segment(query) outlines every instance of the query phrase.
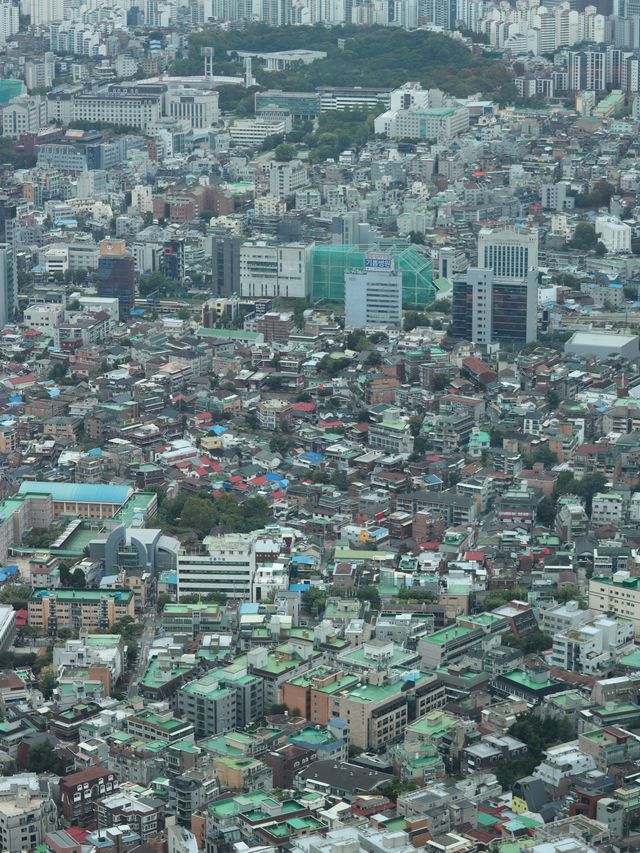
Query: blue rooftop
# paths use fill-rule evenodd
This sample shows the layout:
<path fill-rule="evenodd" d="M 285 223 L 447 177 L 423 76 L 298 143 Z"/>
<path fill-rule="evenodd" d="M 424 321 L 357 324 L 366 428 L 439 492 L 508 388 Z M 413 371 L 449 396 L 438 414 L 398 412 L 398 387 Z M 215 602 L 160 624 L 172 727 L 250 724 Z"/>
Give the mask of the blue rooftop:
<path fill-rule="evenodd" d="M 37 481 L 33 482 L 25 481 L 20 484 L 19 494 L 24 495 L 31 494 L 50 495 L 54 501 L 124 504 L 132 491 L 131 487 L 126 485 L 94 484 L 84 484 Z"/>
<path fill-rule="evenodd" d="M 301 454 L 299 458 L 302 460 L 307 461 L 313 464 L 319 463 L 325 460 L 325 456 L 322 454 L 310 451 L 308 451 Z"/>

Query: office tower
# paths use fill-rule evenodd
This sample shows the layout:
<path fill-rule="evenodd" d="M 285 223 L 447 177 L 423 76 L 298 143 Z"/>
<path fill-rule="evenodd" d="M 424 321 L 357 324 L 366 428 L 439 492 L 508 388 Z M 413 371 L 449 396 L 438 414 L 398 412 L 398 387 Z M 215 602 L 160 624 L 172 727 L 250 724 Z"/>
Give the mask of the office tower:
<path fill-rule="evenodd" d="M 451 336 L 486 346 L 494 344 L 522 345 L 536 339 L 537 302 L 537 270 L 530 270 L 526 277 L 512 280 L 500 279 L 488 268 L 469 268 L 465 274 L 454 280 L 453 288 Z"/>
<path fill-rule="evenodd" d="M 13 247 L 6 243 L 0 243 L 0 328 L 4 328 L 11 319 L 12 321 L 17 305 L 17 294 L 15 286 L 15 260 Z"/>
<path fill-rule="evenodd" d="M 521 227 L 506 227 L 504 228 L 482 228 L 479 233 L 478 240 L 478 267 L 493 270 L 495 281 L 502 280 L 522 280 L 526 278 L 529 270 L 538 268 L 538 230 Z"/>
<path fill-rule="evenodd" d="M 394 326 L 400 328 L 402 321 L 402 274 L 394 268 L 393 255 L 371 254 L 365 257 L 365 269 L 347 273 L 345 277 L 345 324 L 347 328 L 363 329 L 375 326 Z"/>
<path fill-rule="evenodd" d="M 217 297 L 222 297 L 240 293 L 240 238 L 225 236 L 211 236 L 212 277 L 212 294 Z"/>
<path fill-rule="evenodd" d="M 182 280 L 185 275 L 185 262 L 184 241 L 180 239 L 171 239 L 164 242 L 162 253 L 160 259 L 160 271 L 165 277 L 178 280 Z"/>
<path fill-rule="evenodd" d="M 99 246 L 98 277 L 97 292 L 99 296 L 118 298 L 121 313 L 129 312 L 134 306 L 135 294 L 135 282 L 134 259 L 126 250 L 126 244 L 124 240 L 107 240 L 102 241 Z"/>

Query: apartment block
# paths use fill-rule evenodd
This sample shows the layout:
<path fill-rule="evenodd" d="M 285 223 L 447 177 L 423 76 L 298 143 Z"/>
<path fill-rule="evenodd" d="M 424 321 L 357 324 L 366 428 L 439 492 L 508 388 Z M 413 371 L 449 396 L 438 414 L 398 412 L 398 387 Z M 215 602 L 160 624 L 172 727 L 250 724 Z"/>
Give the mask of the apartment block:
<path fill-rule="evenodd" d="M 75 590 L 59 589 L 55 590 L 37 589 L 32 594 L 27 603 L 29 625 L 39 630 L 43 636 L 56 636 L 62 628 L 74 630 L 110 628 L 115 622 L 127 616 L 135 618 L 134 596 L 130 590 Z"/>
<path fill-rule="evenodd" d="M 636 637 L 640 636 L 640 578 L 631 576 L 629 572 L 623 571 L 618 571 L 611 577 L 592 577 L 589 581 L 589 608 L 599 613 L 613 613 L 626 618 L 632 622 Z"/>

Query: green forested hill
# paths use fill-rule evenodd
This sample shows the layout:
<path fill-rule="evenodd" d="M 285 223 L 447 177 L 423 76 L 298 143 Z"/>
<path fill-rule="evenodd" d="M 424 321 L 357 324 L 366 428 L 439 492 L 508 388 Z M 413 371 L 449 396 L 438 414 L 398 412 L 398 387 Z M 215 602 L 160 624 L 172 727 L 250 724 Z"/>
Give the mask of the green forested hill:
<path fill-rule="evenodd" d="M 227 52 L 245 50 L 268 51 L 306 49 L 326 51 L 327 58 L 289 72 L 267 73 L 255 62 L 253 71 L 260 85 L 288 90 L 310 90 L 322 85 L 381 86 L 397 86 L 408 81 L 417 81 L 426 87 L 437 87 L 455 96 L 461 97 L 478 92 L 503 100 L 510 100 L 515 95 L 508 70 L 498 61 L 472 53 L 464 46 L 443 35 L 421 31 L 409 31 L 385 27 L 290 27 L 273 28 L 255 23 L 246 29 L 227 32 L 196 33 L 190 36 L 188 55 L 175 63 L 172 72 L 180 74 L 202 74 L 201 46 L 215 47 L 217 63 L 215 70 L 216 74 L 238 75 L 242 69 Z M 345 50 L 338 49 L 338 39 L 346 39 Z"/>

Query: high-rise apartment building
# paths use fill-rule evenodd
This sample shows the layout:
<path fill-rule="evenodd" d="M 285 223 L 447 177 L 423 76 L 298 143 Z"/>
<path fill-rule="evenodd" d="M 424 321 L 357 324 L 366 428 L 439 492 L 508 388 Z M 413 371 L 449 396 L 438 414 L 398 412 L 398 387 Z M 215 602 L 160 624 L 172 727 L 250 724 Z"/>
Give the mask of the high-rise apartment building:
<path fill-rule="evenodd" d="M 12 0 L 3 0 L 0 3 L 0 43 L 4 43 L 13 35 L 19 32 L 19 5 Z"/>

